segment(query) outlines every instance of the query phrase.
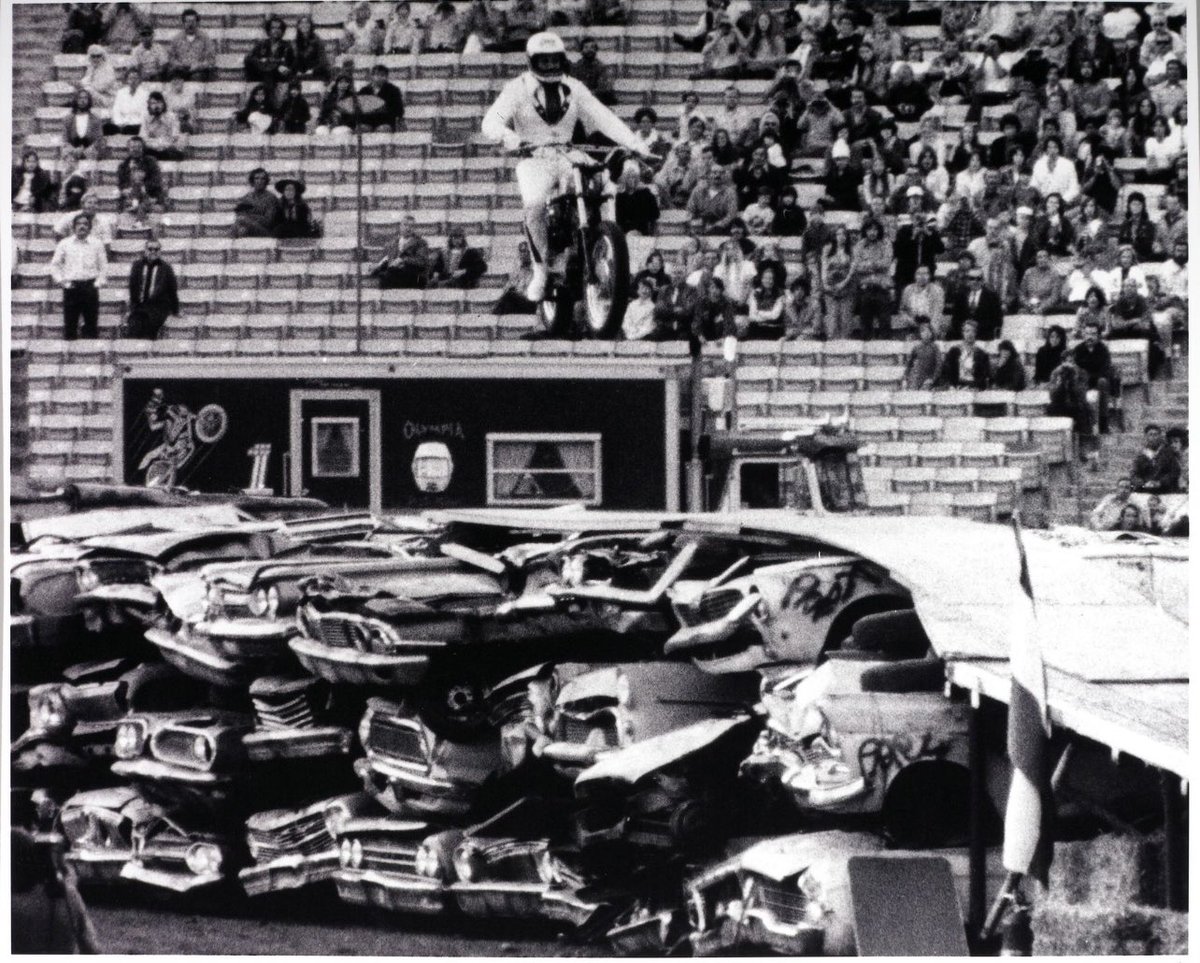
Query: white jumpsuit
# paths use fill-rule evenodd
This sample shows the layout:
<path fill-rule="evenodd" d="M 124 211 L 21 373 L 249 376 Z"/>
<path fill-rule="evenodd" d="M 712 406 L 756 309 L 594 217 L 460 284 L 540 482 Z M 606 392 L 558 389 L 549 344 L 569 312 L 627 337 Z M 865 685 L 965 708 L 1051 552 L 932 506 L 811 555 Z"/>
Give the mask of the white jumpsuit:
<path fill-rule="evenodd" d="M 618 145 L 640 155 L 647 153 L 645 146 L 628 126 L 598 100 L 582 82 L 565 76 L 559 84 L 564 108 L 561 118 L 555 123 L 549 123 L 538 110 L 546 105 L 543 84 L 529 71 L 508 82 L 483 118 L 481 130 L 484 137 L 512 151 L 525 144 L 571 144 L 577 121 L 582 123 L 585 131 L 601 133 Z M 542 204 L 563 190 L 571 175 L 571 165 L 560 154 L 525 158 L 516 166 L 516 177 L 525 208 Z"/>

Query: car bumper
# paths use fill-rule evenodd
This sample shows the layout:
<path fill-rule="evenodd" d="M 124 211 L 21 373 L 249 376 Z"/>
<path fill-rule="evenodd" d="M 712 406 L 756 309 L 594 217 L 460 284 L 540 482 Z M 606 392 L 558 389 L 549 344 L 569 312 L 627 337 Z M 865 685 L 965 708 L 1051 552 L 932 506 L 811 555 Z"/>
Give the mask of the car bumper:
<path fill-rule="evenodd" d="M 447 887 L 453 896 L 460 910 L 466 915 L 484 918 L 517 918 L 522 919 L 541 918 L 545 916 L 543 897 L 549 887 L 543 883 L 493 882 L 456 882 Z"/>
<path fill-rule="evenodd" d="M 693 950 L 696 956 L 727 955 L 729 951 L 744 951 L 750 947 L 764 947 L 779 955 L 800 956 L 819 956 L 823 954 L 825 933 L 823 927 L 810 924 L 788 924 L 780 922 L 771 915 L 752 909 L 746 912 L 740 921 L 725 919 L 718 929 L 691 935 Z"/>
<path fill-rule="evenodd" d="M 310 729 L 282 730 L 264 730 L 246 734 L 243 738 L 243 745 L 250 761 L 263 761 L 310 758 L 349 754 L 354 736 L 350 730 L 338 727 L 317 727 Z"/>
<path fill-rule="evenodd" d="M 229 783 L 229 777 L 208 771 L 194 770 L 151 759 L 118 760 L 111 768 L 115 775 L 135 779 L 172 782 L 199 787 L 221 787 Z"/>
<path fill-rule="evenodd" d="M 140 862 L 132 861 L 125 863 L 121 871 L 121 877 L 178 893 L 186 893 L 214 886 L 222 882 L 224 878 L 220 873 L 198 875 L 186 870 L 177 870 L 149 867 Z"/>
<path fill-rule="evenodd" d="M 411 876 L 390 876 L 367 870 L 343 869 L 334 874 L 339 896 L 344 901 L 360 905 L 375 906 L 392 911 L 431 914 L 443 913 L 447 906 L 447 896 L 444 884 L 434 880 Z"/>
<path fill-rule="evenodd" d="M 264 619 L 218 619 L 194 624 L 195 633 L 210 641 L 221 654 L 234 659 L 264 659 L 277 658 L 286 653 L 287 641 L 297 633 L 293 623 Z"/>
<path fill-rule="evenodd" d="M 622 956 L 663 956 L 674 946 L 673 936 L 678 928 L 678 910 L 665 910 L 634 920 L 618 924 L 608 931 L 607 937 L 615 952 Z"/>
<path fill-rule="evenodd" d="M 275 892 L 298 889 L 308 885 L 332 879 L 340 869 L 337 851 L 332 851 L 311 856 L 288 856 L 279 858 L 268 863 L 253 866 L 239 871 L 239 880 L 248 895 L 255 896 Z"/>
<path fill-rule="evenodd" d="M 186 674 L 223 688 L 235 687 L 247 683 L 253 673 L 245 664 L 230 659 L 218 652 L 208 640 L 196 636 L 184 637 L 156 627 L 146 631 L 145 635 L 148 640 L 161 650 L 165 660 Z"/>
<path fill-rule="evenodd" d="M 411 811 L 423 815 L 456 818 L 464 816 L 469 812 L 475 787 L 454 784 L 402 766 L 395 765 L 379 759 L 360 759 L 355 761 L 354 768 L 366 791 L 392 812 Z"/>
<path fill-rule="evenodd" d="M 131 853 L 96 852 L 71 850 L 64 855 L 65 861 L 71 866 L 79 880 L 83 882 L 103 882 L 108 883 L 119 881 L 123 875 L 123 868 L 130 861 Z"/>
<path fill-rule="evenodd" d="M 427 653 L 395 656 L 360 652 L 356 650 L 331 647 L 304 637 L 290 639 L 288 644 L 304 668 L 315 675 L 328 681 L 365 685 L 411 686 L 421 681 L 429 670 L 430 657 Z"/>

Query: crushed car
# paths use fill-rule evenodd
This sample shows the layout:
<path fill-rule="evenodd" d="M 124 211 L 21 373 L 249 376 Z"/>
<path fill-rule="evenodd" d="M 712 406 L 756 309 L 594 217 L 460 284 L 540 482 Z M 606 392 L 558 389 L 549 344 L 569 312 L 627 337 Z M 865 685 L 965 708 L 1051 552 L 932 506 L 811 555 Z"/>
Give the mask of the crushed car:
<path fill-rule="evenodd" d="M 81 882 L 89 884 L 111 884 L 121 881 L 124 865 L 133 858 L 134 836 L 159 818 L 163 812 L 162 808 L 146 799 L 133 788 L 125 785 L 83 791 L 66 800 L 59 814 L 59 821 L 67 846 L 65 858 Z"/>

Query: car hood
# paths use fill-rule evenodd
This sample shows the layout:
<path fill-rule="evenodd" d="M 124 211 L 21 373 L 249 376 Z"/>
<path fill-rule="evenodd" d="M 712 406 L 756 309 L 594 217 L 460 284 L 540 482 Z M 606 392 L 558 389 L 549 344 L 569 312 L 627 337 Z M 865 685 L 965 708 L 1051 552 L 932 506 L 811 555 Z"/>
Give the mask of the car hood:
<path fill-rule="evenodd" d="M 674 731 L 642 741 L 624 749 L 604 754 L 600 760 L 580 774 L 575 783 L 576 788 L 606 780 L 633 784 L 647 775 L 710 745 L 728 733 L 753 719 L 748 714 L 729 718 L 704 720 Z"/>
<path fill-rule="evenodd" d="M 780 882 L 816 864 L 844 864 L 851 855 L 880 852 L 885 849 L 884 841 L 874 834 L 839 831 L 796 834 L 768 839 L 750 846 L 740 854 L 740 865 L 742 870 L 763 876 L 776 882 Z"/>

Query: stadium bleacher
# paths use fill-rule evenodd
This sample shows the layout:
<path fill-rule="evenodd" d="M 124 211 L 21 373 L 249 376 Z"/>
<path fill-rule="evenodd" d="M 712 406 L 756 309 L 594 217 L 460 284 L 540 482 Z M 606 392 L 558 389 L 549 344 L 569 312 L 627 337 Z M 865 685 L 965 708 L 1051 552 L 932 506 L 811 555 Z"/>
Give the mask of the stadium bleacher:
<path fill-rule="evenodd" d="M 259 38 L 265 5 L 202 3 L 203 28 L 219 45 L 216 78 L 198 87 L 195 133 L 188 138 L 187 160 L 160 163 L 171 202 L 157 225 L 164 257 L 179 273 L 181 309 L 155 342 L 122 341 L 114 335 L 127 310 L 125 273 L 142 248 L 144 232 L 120 232 L 112 247 L 109 283 L 101 292 L 100 341 L 62 342 L 60 296 L 48 278 L 57 213 L 14 213 L 12 227 L 19 254 L 11 317 L 13 346 L 28 350 L 33 477 L 104 477 L 110 463 L 113 425 L 109 389 L 113 364 L 136 357 L 295 357 L 331 355 L 482 357 L 687 356 L 685 342 L 542 342 L 522 340 L 534 319 L 489 313 L 512 265 L 523 222 L 512 164 L 478 136 L 479 117 L 505 81 L 525 67 L 524 54 L 433 54 L 355 57 L 356 77 L 383 62 L 405 95 L 407 131 L 363 134 L 363 272 L 378 259 L 404 214 L 413 214 L 419 233 L 438 246 L 451 226 L 463 227 L 490 264 L 477 289 L 356 290 L 356 141 L 325 134 L 261 135 L 240 132 L 233 118 L 247 91 L 242 59 Z M 790 418 L 848 417 L 864 441 L 868 486 L 880 511 L 924 511 L 992 518 L 1010 513 L 1023 491 L 1052 487 L 1052 468 L 1075 461 L 1070 421 L 1046 417 L 1047 392 L 929 392 L 902 390 L 905 342 L 799 341 L 743 343 L 736 371 L 736 418 L 743 430 L 786 430 Z M 704 0 L 636 0 L 627 26 L 559 29 L 569 46 L 586 32 L 616 74 L 617 113 L 628 122 L 643 104 L 658 109 L 661 129 L 671 128 L 683 93 L 695 90 L 705 108 L 719 107 L 728 80 L 689 80 L 702 58 L 673 44 L 672 31 L 693 24 L 704 11 Z M 275 177 L 299 177 L 325 235 L 309 242 L 232 237 L 233 207 L 251 170 L 261 165 Z M 86 67 L 86 55 L 57 53 L 45 59 L 21 145 L 40 150 L 45 168 L 54 168 L 67 100 Z M 1008 314 L 1002 335 L 1014 341 L 1028 368 L 1049 324 L 1074 325 L 1074 317 Z M 925 21 L 899 26 L 908 61 L 920 79 L 943 47 L 940 27 Z M 349 6 L 342 3 L 278 3 L 269 8 L 289 21 L 308 13 L 327 44 L 337 40 Z M 655 248 L 669 255 L 686 242 L 686 213 L 666 209 L 654 238 L 630 238 L 633 265 Z M 1140 386 L 1151 399 L 1147 342 L 1129 339 L 1109 345 L 1125 386 Z M 117 214 L 116 172 L 125 138 L 114 136 L 94 171 L 101 211 Z M 1126 157 L 1116 164 L 1127 178 L 1117 208 L 1136 189 L 1153 209 L 1164 186 L 1142 181 L 1137 160 Z M 184 3 L 152 4 L 157 43 L 167 43 L 177 30 Z M 968 116 L 965 103 L 934 107 L 944 143 L 953 144 Z M 29 32 L 62 19 L 57 7 L 21 9 L 14 28 Z M 980 143 L 995 138 L 1005 105 L 988 105 L 981 112 Z M 816 172 L 799 171 L 795 180 L 806 204 L 822 191 Z M 744 103 L 761 102 L 770 81 L 739 80 Z M 773 238 L 787 262 L 799 256 L 800 238 Z M 709 374 L 723 371 L 718 345 L 704 348 Z M 304 93 L 315 106 L 325 85 L 305 80 Z M 830 221 L 857 223 L 859 215 L 832 211 Z M 900 123 L 900 137 L 916 135 L 916 124 Z"/>

